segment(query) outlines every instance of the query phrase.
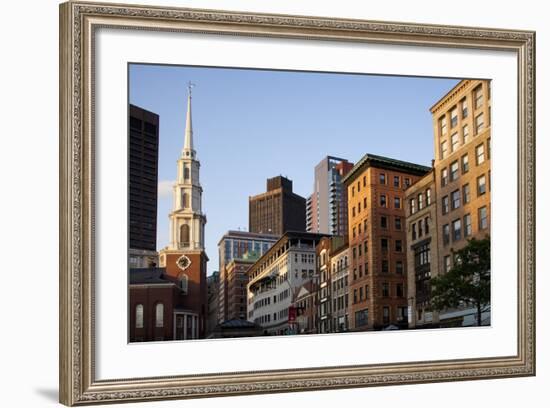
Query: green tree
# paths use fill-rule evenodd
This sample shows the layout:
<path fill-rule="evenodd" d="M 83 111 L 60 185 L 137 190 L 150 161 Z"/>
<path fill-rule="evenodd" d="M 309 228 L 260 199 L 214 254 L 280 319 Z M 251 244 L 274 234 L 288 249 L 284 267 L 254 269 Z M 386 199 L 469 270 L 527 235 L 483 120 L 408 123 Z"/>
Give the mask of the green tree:
<path fill-rule="evenodd" d="M 454 265 L 451 270 L 431 280 L 431 305 L 436 310 L 442 310 L 446 308 L 455 308 L 462 305 L 473 306 L 477 309 L 477 324 L 481 326 L 481 315 L 484 307 L 490 304 L 490 237 L 479 240 L 475 239 L 468 240 L 468 244 L 460 250 L 454 251 Z"/>

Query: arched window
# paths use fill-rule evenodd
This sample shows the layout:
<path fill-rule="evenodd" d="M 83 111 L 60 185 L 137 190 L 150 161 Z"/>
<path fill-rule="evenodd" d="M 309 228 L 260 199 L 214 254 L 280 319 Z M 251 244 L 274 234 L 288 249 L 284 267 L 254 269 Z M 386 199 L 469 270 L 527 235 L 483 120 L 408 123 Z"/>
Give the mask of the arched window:
<path fill-rule="evenodd" d="M 138 304 L 135 308 L 135 327 L 138 328 L 143 328 L 143 306 L 142 304 Z"/>
<path fill-rule="evenodd" d="M 162 303 L 158 303 L 156 306 L 155 311 L 156 319 L 156 327 L 163 327 L 164 325 L 164 306 Z"/>
<path fill-rule="evenodd" d="M 182 274 L 180 280 L 180 287 L 183 293 L 186 294 L 187 294 L 188 290 L 188 277 L 186 274 Z"/>
<path fill-rule="evenodd" d="M 183 169 L 184 175 L 184 180 L 188 180 L 190 177 L 189 167 L 186 165 L 185 164 Z"/>
<path fill-rule="evenodd" d="M 180 241 L 183 245 L 187 246 L 189 245 L 190 237 L 190 229 L 188 225 L 187 224 L 183 224 L 180 228 Z"/>

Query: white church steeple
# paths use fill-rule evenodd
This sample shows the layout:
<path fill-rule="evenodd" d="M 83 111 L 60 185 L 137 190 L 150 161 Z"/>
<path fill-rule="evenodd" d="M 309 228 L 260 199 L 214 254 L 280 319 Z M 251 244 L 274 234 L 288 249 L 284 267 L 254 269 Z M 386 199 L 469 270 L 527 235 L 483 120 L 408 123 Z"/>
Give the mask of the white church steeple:
<path fill-rule="evenodd" d="M 191 92 L 194 84 L 188 83 L 187 111 L 184 140 L 184 145 L 180 157 L 177 162 L 177 177 L 173 189 L 173 210 L 170 214 L 170 243 L 169 248 L 175 250 L 204 250 L 204 226 L 206 222 L 206 218 L 202 211 L 202 189 L 199 176 L 200 163 L 197 159 L 193 144 L 192 111 L 192 97 Z"/>
<path fill-rule="evenodd" d="M 188 96 L 187 109 L 186 122 L 184 144 L 184 153 L 189 152 L 192 157 L 194 157 L 193 142 L 193 138 L 192 115 L 192 107 L 191 109 L 192 101 L 192 87 L 195 85 L 189 81 L 188 86 Z"/>

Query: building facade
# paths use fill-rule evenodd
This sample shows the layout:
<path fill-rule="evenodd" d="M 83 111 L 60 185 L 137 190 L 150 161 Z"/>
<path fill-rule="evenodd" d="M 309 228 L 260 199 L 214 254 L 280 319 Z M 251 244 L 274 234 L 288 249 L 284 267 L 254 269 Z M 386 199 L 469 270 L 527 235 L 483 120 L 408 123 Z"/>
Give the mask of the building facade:
<path fill-rule="evenodd" d="M 318 282 L 318 277 L 316 271 L 316 246 L 324 235 L 302 232 L 287 232 L 248 270 L 247 303 L 247 319 L 261 326 L 265 334 L 274 335 L 288 334 L 294 329 L 289 322 L 289 310 L 295 299 L 295 295 L 306 282 Z"/>
<path fill-rule="evenodd" d="M 450 270 L 455 262 L 453 252 L 465 246 L 468 239 L 475 238 L 481 239 L 490 235 L 491 187 L 491 82 L 486 80 L 463 80 L 457 85 L 431 108 L 434 129 L 435 161 L 434 167 L 437 196 L 438 237 L 437 242 L 439 265 L 439 273 L 444 273 Z M 462 310 L 448 310 L 440 313 L 439 317 L 441 326 L 459 326 L 475 324 L 475 313 L 469 309 Z M 490 320 L 490 313 L 485 313 L 482 318 L 487 325 Z"/>
<path fill-rule="evenodd" d="M 207 296 L 207 288 L 206 275 L 208 258 L 205 251 L 204 240 L 204 228 L 206 221 L 206 217 L 202 210 L 202 189 L 199 178 L 200 165 L 193 146 L 193 134 L 191 108 L 192 97 L 190 87 L 188 98 L 184 146 L 177 162 L 177 177 L 173 189 L 173 210 L 169 213 L 170 231 L 170 244 L 159 252 L 159 262 L 161 267 L 165 268 L 167 275 L 178 283 L 186 295 L 178 312 L 184 320 L 189 319 L 199 321 L 193 334 L 194 338 L 204 338 L 206 330 Z"/>
<path fill-rule="evenodd" d="M 330 259 L 331 265 L 331 279 L 332 319 L 331 328 L 332 332 L 344 332 L 349 330 L 349 308 L 350 304 L 349 289 L 349 270 L 350 266 L 349 247 L 346 241 L 345 243 L 333 249 Z"/>
<path fill-rule="evenodd" d="M 296 291 L 294 295 L 294 299 L 289 309 L 289 316 L 288 320 L 289 324 L 289 334 L 314 334 L 318 333 L 319 327 L 319 317 L 318 313 L 319 307 L 319 287 L 318 283 L 312 280 L 306 282 L 300 287 Z"/>
<path fill-rule="evenodd" d="M 435 168 L 429 173 L 406 190 L 405 202 L 407 206 L 406 228 L 407 234 L 407 298 L 409 302 L 408 324 L 409 328 L 430 327 L 436 327 L 439 322 L 439 316 L 437 311 L 432 310 L 430 303 L 431 278 L 439 275 L 438 237 L 437 208 L 437 187 L 435 179 Z"/>
<path fill-rule="evenodd" d="M 344 159 L 328 156 L 315 166 L 314 177 L 314 186 L 312 195 L 308 197 L 306 208 L 306 228 L 308 232 L 323 233 L 342 236 L 346 236 L 348 227 L 347 216 L 347 192 L 342 183 L 342 179 L 352 168 L 353 164 Z"/>
<path fill-rule="evenodd" d="M 329 333 L 337 331 L 338 327 L 336 320 L 336 310 L 341 312 L 344 310 L 338 302 L 338 292 L 333 290 L 333 277 L 337 272 L 335 265 L 335 254 L 339 252 L 342 248 L 347 247 L 344 236 L 331 236 L 322 238 L 316 248 L 317 268 L 317 275 L 319 276 L 318 301 L 317 315 L 318 321 L 317 327 L 319 333 Z"/>
<path fill-rule="evenodd" d="M 254 233 L 269 234 L 280 236 L 287 231 L 305 231 L 306 227 L 306 199 L 294 193 L 292 187 L 292 181 L 282 176 L 278 176 L 267 180 L 267 191 L 261 194 L 249 197 L 249 231 Z"/>
<path fill-rule="evenodd" d="M 247 289 L 248 277 L 247 273 L 251 266 L 258 260 L 259 256 L 255 253 L 245 253 L 242 258 L 231 260 L 225 267 L 225 274 L 226 312 L 223 321 L 234 319 L 247 320 Z"/>
<path fill-rule="evenodd" d="M 159 116 L 154 113 L 130 104 L 129 109 L 129 155 L 128 159 L 129 189 L 129 268 L 141 268 L 158 266 L 158 259 L 156 243 L 157 231 L 157 200 L 158 166 L 159 122 Z"/>
<path fill-rule="evenodd" d="M 129 342 L 180 340 L 198 339 L 199 323 L 198 316 L 187 313 L 184 306 L 186 293 L 177 280 L 167 276 L 165 268 L 140 268 L 130 269 L 129 278 Z"/>
<path fill-rule="evenodd" d="M 236 231 L 230 230 L 222 237 L 218 243 L 220 278 L 218 323 L 221 323 L 228 319 L 228 312 L 229 306 L 227 294 L 227 281 L 226 266 L 233 260 L 238 259 L 242 259 L 246 256 L 253 256 L 251 255 L 261 256 L 276 242 L 279 237 L 275 235 L 254 233 L 243 231 Z"/>
<path fill-rule="evenodd" d="M 357 331 L 379 329 L 392 325 L 403 327 L 407 326 L 406 269 L 406 242 L 404 197 L 406 189 L 430 171 L 428 167 L 369 154 L 366 154 L 354 167 L 344 179 L 348 194 L 349 246 L 351 255 L 350 292 L 351 302 L 349 316 L 350 330 Z"/>
<path fill-rule="evenodd" d="M 219 305 L 220 276 L 220 271 L 214 271 L 211 275 L 207 277 L 207 311 L 206 334 L 207 338 L 211 332 L 212 333 L 218 323 Z"/>

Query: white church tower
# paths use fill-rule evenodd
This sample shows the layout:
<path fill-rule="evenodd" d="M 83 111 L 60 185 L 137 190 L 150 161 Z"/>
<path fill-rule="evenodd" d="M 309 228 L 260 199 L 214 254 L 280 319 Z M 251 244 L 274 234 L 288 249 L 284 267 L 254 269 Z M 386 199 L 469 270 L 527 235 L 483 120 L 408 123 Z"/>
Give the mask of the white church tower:
<path fill-rule="evenodd" d="M 204 250 L 204 230 L 206 218 L 202 211 L 202 188 L 200 184 L 200 163 L 197 159 L 193 144 L 192 109 L 192 86 L 190 82 L 188 89 L 188 96 L 186 124 L 183 149 L 177 163 L 177 177 L 173 189 L 173 211 L 169 214 L 170 222 L 170 239 L 169 250 Z"/>
<path fill-rule="evenodd" d="M 174 340 L 204 338 L 206 328 L 207 290 L 206 275 L 208 258 L 205 251 L 204 234 L 206 218 L 202 211 L 202 189 L 199 178 L 200 165 L 193 146 L 192 107 L 191 83 L 189 83 L 186 123 L 183 148 L 177 163 L 177 172 L 176 181 L 173 187 L 173 205 L 172 210 L 169 214 L 170 226 L 170 238 L 168 246 L 159 251 L 159 259 L 160 267 L 165 269 L 165 275 L 179 286 L 180 292 L 173 311 L 173 319 L 169 321 L 174 325 Z"/>

